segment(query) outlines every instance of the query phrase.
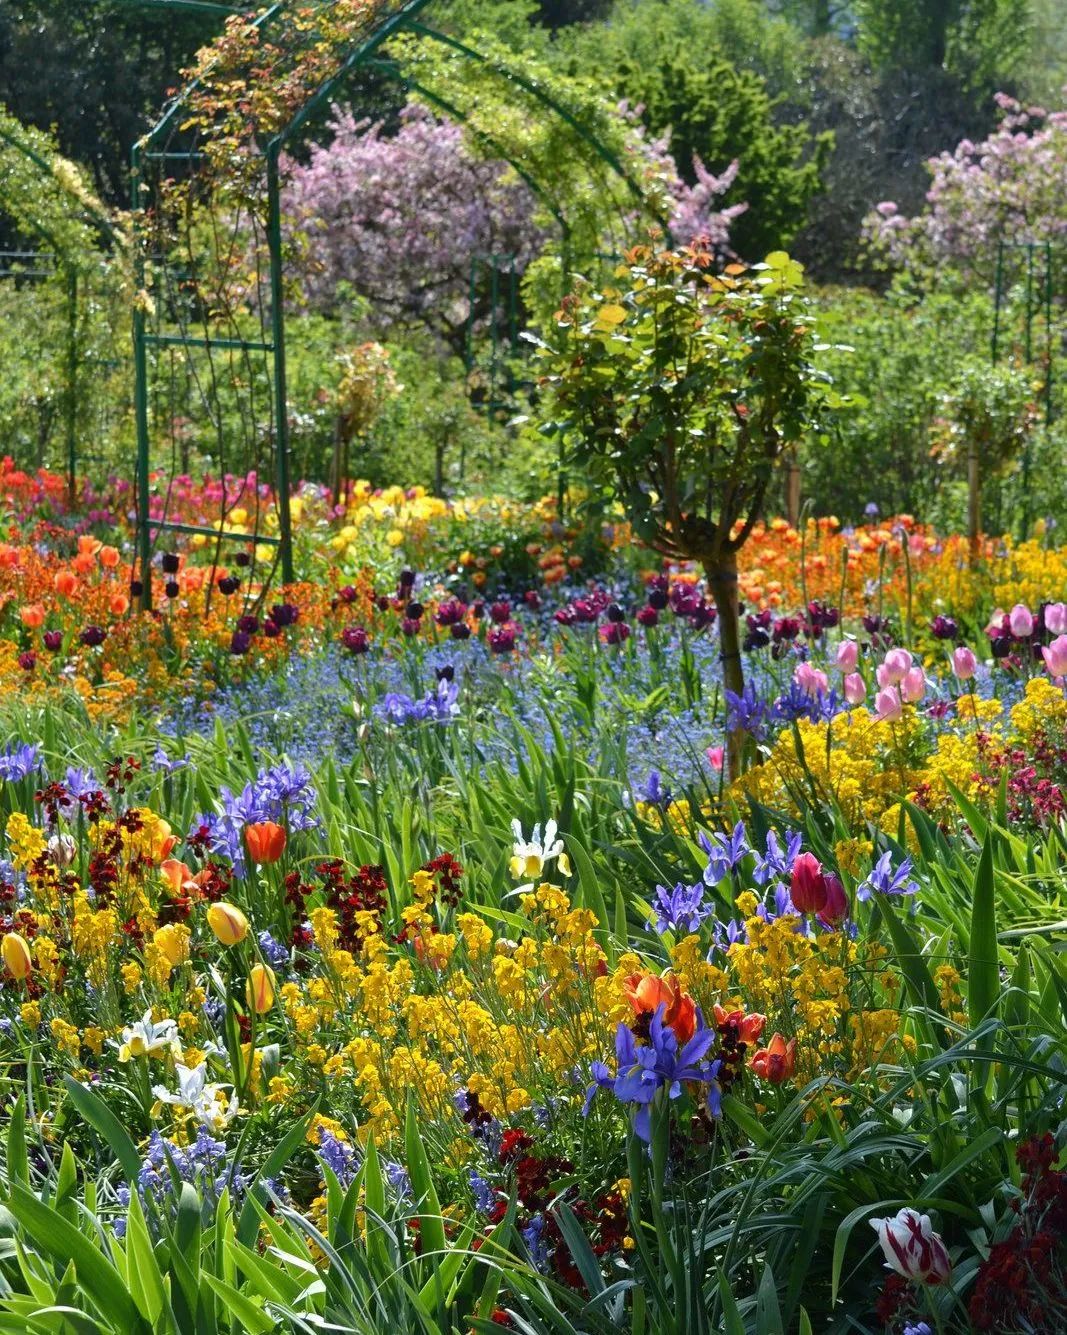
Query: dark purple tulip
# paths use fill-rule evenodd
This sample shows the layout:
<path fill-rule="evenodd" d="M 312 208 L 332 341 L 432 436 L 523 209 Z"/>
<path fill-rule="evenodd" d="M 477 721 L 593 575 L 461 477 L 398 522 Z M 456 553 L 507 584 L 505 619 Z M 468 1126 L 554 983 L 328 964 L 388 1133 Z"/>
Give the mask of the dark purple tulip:
<path fill-rule="evenodd" d="M 511 603 L 506 599 L 501 599 L 490 604 L 489 615 L 492 622 L 497 625 L 503 625 L 507 623 L 511 616 Z"/>
<path fill-rule="evenodd" d="M 528 607 L 534 610 L 538 610 L 542 605 L 542 600 L 540 594 L 535 590 L 528 590 L 524 595 L 524 601 Z"/>
<path fill-rule="evenodd" d="M 508 625 L 503 625 L 490 630 L 487 636 L 487 642 L 491 651 L 496 654 L 502 654 L 507 653 L 514 649 L 516 637 L 515 627 Z"/>
<path fill-rule="evenodd" d="M 401 630 L 404 635 L 410 637 L 418 636 L 420 629 L 420 621 L 414 618 L 406 617 L 401 621 Z"/>
<path fill-rule="evenodd" d="M 264 621 L 263 631 L 266 637 L 271 638 L 275 638 L 280 635 L 281 629 L 277 623 L 273 620 L 268 618 Z"/>
<path fill-rule="evenodd" d="M 405 612 L 406 619 L 418 622 L 421 618 L 424 612 L 424 605 L 416 601 L 410 601 L 407 605 Z"/>
<path fill-rule="evenodd" d="M 625 621 L 625 612 L 621 605 L 613 602 L 608 607 L 606 611 L 607 620 L 611 623 L 621 623 Z"/>
<path fill-rule="evenodd" d="M 180 591 L 180 586 L 178 581 L 170 580 L 165 583 L 164 589 L 166 596 L 171 599 L 178 598 Z"/>
<path fill-rule="evenodd" d="M 130 594 L 131 598 L 136 599 L 140 598 L 143 592 L 143 586 L 142 581 L 135 579 L 130 581 Z"/>
<path fill-rule="evenodd" d="M 400 572 L 399 581 L 399 586 L 401 590 L 410 590 L 414 585 L 416 576 L 414 571 L 409 568 L 405 568 Z"/>
<path fill-rule="evenodd" d="M 37 658 L 36 654 L 32 651 L 25 651 L 19 655 L 17 660 L 20 668 L 26 672 L 32 672 L 36 666 Z"/>
<path fill-rule="evenodd" d="M 256 633 L 259 629 L 259 622 L 257 617 L 252 614 L 247 614 L 240 617 L 237 622 L 237 630 L 250 636 Z"/>
<path fill-rule="evenodd" d="M 450 682 L 454 680 L 455 670 L 453 664 L 445 664 L 435 669 L 435 676 L 438 681 L 446 680 Z"/>
<path fill-rule="evenodd" d="M 294 604 L 288 602 L 280 604 L 272 605 L 270 617 L 278 627 L 286 627 L 295 624 L 299 617 L 299 608 Z"/>
<path fill-rule="evenodd" d="M 375 604 L 378 610 L 384 612 L 389 610 L 390 606 L 390 598 L 386 595 L 382 594 L 377 596 L 375 599 Z"/>
<path fill-rule="evenodd" d="M 647 628 L 657 626 L 659 619 L 659 611 L 650 604 L 642 608 L 637 612 L 636 617 L 638 623 Z"/>
<path fill-rule="evenodd" d="M 450 626 L 450 633 L 453 639 L 462 641 L 470 638 L 471 630 L 469 626 L 465 623 L 457 623 Z"/>
<path fill-rule="evenodd" d="M 218 589 L 226 596 L 230 596 L 236 592 L 240 586 L 240 582 L 238 578 L 234 576 L 226 576 L 218 580 Z"/>
<path fill-rule="evenodd" d="M 958 636 L 958 625 L 953 618 L 939 614 L 933 618 L 930 624 L 931 635 L 940 640 L 955 640 Z"/>
<path fill-rule="evenodd" d="M 179 556 L 175 553 L 163 553 L 161 559 L 161 567 L 164 573 L 171 574 L 179 573 L 180 565 Z"/>
<path fill-rule="evenodd" d="M 338 597 L 341 602 L 346 604 L 350 604 L 354 602 L 358 595 L 357 591 L 354 586 L 346 585 L 341 588 L 338 592 Z"/>
<path fill-rule="evenodd" d="M 102 627 L 95 625 L 88 625 L 81 633 L 79 638 L 82 644 L 89 647 L 96 647 L 102 644 L 106 638 L 106 632 Z"/>
<path fill-rule="evenodd" d="M 245 551 L 240 551 L 235 554 L 234 560 L 236 565 L 243 568 L 248 567 L 251 563 L 251 554 Z"/>
<path fill-rule="evenodd" d="M 631 632 L 629 625 L 622 621 L 610 621 L 600 629 L 600 635 L 605 644 L 616 645 L 624 643 L 629 637 Z"/>
<path fill-rule="evenodd" d="M 454 627 L 463 622 L 467 611 L 466 604 L 454 598 L 441 603 L 434 614 L 434 621 L 441 627 Z"/>
<path fill-rule="evenodd" d="M 648 606 L 654 610 L 659 611 L 666 609 L 668 603 L 668 594 L 666 588 L 652 587 L 648 594 Z"/>
<path fill-rule="evenodd" d="M 58 651 L 62 647 L 63 637 L 62 632 L 53 630 L 44 633 L 43 637 L 43 641 L 46 648 L 53 653 Z"/>
<path fill-rule="evenodd" d="M 251 636 L 248 632 L 238 629 L 233 632 L 230 647 L 230 652 L 234 655 L 242 655 L 246 653 L 250 647 L 251 643 Z"/>
<path fill-rule="evenodd" d="M 361 626 L 351 626 L 345 628 L 341 634 L 341 641 L 349 651 L 355 654 L 364 654 L 370 649 L 370 639 L 365 629 Z"/>

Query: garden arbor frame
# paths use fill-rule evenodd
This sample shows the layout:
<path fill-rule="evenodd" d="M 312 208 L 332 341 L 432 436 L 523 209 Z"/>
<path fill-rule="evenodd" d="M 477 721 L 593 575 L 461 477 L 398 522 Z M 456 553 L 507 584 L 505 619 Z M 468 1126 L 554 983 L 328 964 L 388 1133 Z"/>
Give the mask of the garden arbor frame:
<path fill-rule="evenodd" d="M 0 106 L 0 206 L 22 232 L 34 235 L 41 244 L 42 250 L 4 252 L 2 278 L 25 276 L 39 281 L 55 275 L 62 279 L 66 306 L 65 370 L 63 387 L 64 455 L 68 500 L 73 504 L 77 488 L 77 430 L 80 398 L 79 293 L 85 289 L 88 273 L 103 257 L 101 241 L 118 250 L 124 244 L 104 206 L 90 196 L 72 165 L 59 157 L 42 133 L 21 125 Z"/>
<path fill-rule="evenodd" d="M 405 34 L 408 43 L 435 43 L 451 61 L 463 62 L 475 79 L 499 79 L 540 118 L 553 118 L 572 139 L 585 169 L 600 174 L 588 199 L 605 200 L 626 236 L 612 235 L 612 245 L 620 250 L 643 223 L 664 224 L 617 152 L 541 81 L 419 21 L 428 0 L 357 0 L 321 0 L 312 5 L 280 0 L 256 15 L 232 14 L 220 45 L 132 152 L 132 197 L 139 225 L 133 318 L 139 569 L 142 607 L 151 607 L 153 551 L 163 533 L 180 533 L 214 544 L 211 585 L 225 545 L 246 549 L 251 564 L 249 593 L 261 548 L 271 555 L 259 598 L 277 569 L 286 584 L 295 578 L 290 492 L 285 300 L 287 252 L 283 226 L 284 161 L 361 66 L 400 80 L 413 94 L 462 124 L 485 155 L 508 162 L 558 228 L 564 283 L 574 260 L 575 221 L 558 199 L 549 175 L 478 119 L 477 92 L 465 107 L 462 92 L 423 73 L 419 62 L 384 57 L 384 44 Z M 175 385 L 181 380 L 194 386 L 216 440 L 218 471 L 223 474 L 234 434 L 246 444 L 235 492 L 223 486 L 217 523 L 171 516 L 171 488 L 152 514 L 152 437 L 168 436 L 176 458 Z M 257 76 L 296 93 L 278 116 L 251 125 L 242 141 L 221 137 L 202 114 L 213 78 L 224 93 L 243 75 L 226 64 L 232 34 L 255 52 L 269 51 Z M 320 32 L 341 32 L 341 40 L 324 55 Z M 272 474 L 274 510 L 266 508 L 262 476 Z M 248 64 L 248 102 L 254 101 L 255 66 Z M 314 79 L 300 85 L 301 59 L 312 68 Z M 599 249 L 586 241 L 581 257 Z"/>

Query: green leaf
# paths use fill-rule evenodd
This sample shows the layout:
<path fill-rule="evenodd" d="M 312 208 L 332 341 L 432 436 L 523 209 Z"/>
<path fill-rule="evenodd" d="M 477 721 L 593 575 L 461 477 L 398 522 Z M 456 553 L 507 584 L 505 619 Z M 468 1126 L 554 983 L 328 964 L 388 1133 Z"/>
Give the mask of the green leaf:
<path fill-rule="evenodd" d="M 220 1300 L 237 1322 L 237 1330 L 255 1335 L 267 1335 L 277 1329 L 277 1322 L 265 1313 L 262 1308 L 231 1285 L 205 1271 L 203 1279 Z"/>
<path fill-rule="evenodd" d="M 127 1332 L 145 1332 L 147 1328 L 119 1273 L 94 1243 L 53 1209 L 44 1205 L 20 1184 L 14 1183 L 8 1206 L 41 1250 L 64 1264 L 74 1261 L 81 1284 L 103 1314 Z"/>
<path fill-rule="evenodd" d="M 126 1235 L 128 1284 L 134 1300 L 145 1319 L 154 1326 L 167 1304 L 162 1275 L 154 1253 L 137 1191 L 132 1191 L 127 1216 L 127 1231 Z"/>
<path fill-rule="evenodd" d="M 419 1228 L 423 1254 L 429 1257 L 431 1265 L 439 1264 L 446 1250 L 447 1244 L 440 1204 L 432 1178 L 430 1166 L 419 1127 L 415 1095 L 409 1092 L 406 1114 L 405 1137 L 406 1166 L 411 1180 L 413 1196 L 419 1209 Z"/>
<path fill-rule="evenodd" d="M 11 1110 L 7 1138 L 7 1175 L 9 1184 L 18 1181 L 27 1185 L 29 1180 L 25 1116 L 26 1095 L 22 1092 Z"/>
<path fill-rule="evenodd" d="M 132 1139 L 118 1118 L 98 1095 L 68 1075 L 63 1079 L 68 1096 L 82 1117 L 103 1136 L 122 1169 L 127 1182 L 135 1182 L 141 1168 L 141 1158 Z"/>
<path fill-rule="evenodd" d="M 996 1008 L 1000 992 L 999 964 L 996 925 L 995 886 L 992 857 L 992 838 L 986 837 L 974 879 L 968 960 L 968 1016 L 971 1026 L 976 1028 Z M 993 1038 L 991 1034 L 979 1041 L 983 1047 L 991 1046 Z"/>

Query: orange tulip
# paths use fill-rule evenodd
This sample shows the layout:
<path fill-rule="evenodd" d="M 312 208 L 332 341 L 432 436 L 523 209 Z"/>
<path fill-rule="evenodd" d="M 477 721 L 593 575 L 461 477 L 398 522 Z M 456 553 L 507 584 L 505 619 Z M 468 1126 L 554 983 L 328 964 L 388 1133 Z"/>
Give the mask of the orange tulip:
<path fill-rule="evenodd" d="M 114 593 L 109 600 L 109 608 L 112 615 L 116 617 L 121 617 L 126 613 L 129 607 L 129 599 L 126 595 L 119 593 Z"/>
<path fill-rule="evenodd" d="M 171 852 L 178 842 L 178 836 L 169 834 L 163 838 L 156 855 L 163 859 L 169 858 Z"/>
<path fill-rule="evenodd" d="M 32 972 L 32 962 L 28 944 L 19 933 L 10 932 L 4 935 L 0 951 L 5 965 L 11 975 L 18 981 L 25 981 Z"/>
<path fill-rule="evenodd" d="M 635 975 L 628 976 L 624 983 L 625 994 L 636 1016 L 642 1020 L 646 1015 L 650 1020 L 660 1007 L 664 1007 L 663 1020 L 674 1032 L 680 1044 L 686 1043 L 694 1034 L 696 1025 L 695 1006 L 692 998 L 680 988 L 676 979 L 669 976 L 662 978 L 655 975 Z"/>
<path fill-rule="evenodd" d="M 741 1010 L 728 1012 L 717 1002 L 712 1008 L 719 1033 L 736 1028 L 736 1041 L 745 1044 L 753 1044 L 759 1040 L 766 1022 L 766 1016 L 756 1013 L 747 1015 Z"/>
<path fill-rule="evenodd" d="M 184 862 L 168 857 L 161 862 L 160 869 L 173 894 L 180 894 L 186 885 L 192 883 L 192 874 Z"/>
<path fill-rule="evenodd" d="M 45 618 L 45 610 L 43 604 L 38 603 L 23 606 L 20 610 L 20 619 L 25 626 L 32 629 L 40 627 L 43 623 Z"/>
<path fill-rule="evenodd" d="M 263 1014 L 270 1010 L 274 1001 L 274 990 L 275 976 L 272 970 L 267 966 L 257 963 L 250 971 L 246 986 L 246 999 L 249 1008 L 257 1014 Z"/>
<path fill-rule="evenodd" d="M 78 540 L 78 554 L 81 556 L 86 556 L 91 559 L 95 557 L 102 549 L 103 544 L 97 539 L 89 535 L 81 535 Z"/>
<path fill-rule="evenodd" d="M 53 581 L 56 592 L 66 598 L 72 597 L 78 586 L 78 582 L 74 574 L 67 570 L 62 570 L 56 574 Z"/>
<path fill-rule="evenodd" d="M 780 1084 L 791 1078 L 795 1073 L 796 1038 L 791 1039 L 787 1042 L 781 1034 L 776 1032 L 767 1047 L 759 1050 L 754 1054 L 749 1064 L 755 1074 L 773 1084 Z"/>
<path fill-rule="evenodd" d="M 245 830 L 245 840 L 248 851 L 253 861 L 260 865 L 273 864 L 281 858 L 286 846 L 287 838 L 285 829 L 276 823 L 267 821 L 248 825 Z"/>
<path fill-rule="evenodd" d="M 119 563 L 120 557 L 118 549 L 113 546 L 103 546 L 100 550 L 99 555 L 99 559 L 102 566 L 108 569 L 115 569 Z"/>
<path fill-rule="evenodd" d="M 73 559 L 72 564 L 75 570 L 82 575 L 88 575 L 94 568 L 95 560 L 94 556 L 86 552 L 79 552 Z"/>

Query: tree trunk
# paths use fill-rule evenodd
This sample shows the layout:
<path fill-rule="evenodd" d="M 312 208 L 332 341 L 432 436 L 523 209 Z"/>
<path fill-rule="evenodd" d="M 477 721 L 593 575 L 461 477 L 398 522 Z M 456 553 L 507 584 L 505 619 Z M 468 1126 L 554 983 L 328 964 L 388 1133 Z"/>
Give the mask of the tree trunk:
<path fill-rule="evenodd" d="M 970 552 L 972 564 L 977 562 L 980 552 L 981 514 L 981 495 L 978 441 L 972 438 L 969 445 L 967 463 L 968 499 L 968 533 L 970 544 Z"/>
<path fill-rule="evenodd" d="M 787 461 L 785 486 L 786 516 L 789 524 L 794 528 L 798 527 L 800 516 L 801 490 L 801 469 L 796 456 L 792 454 Z"/>
<path fill-rule="evenodd" d="M 704 566 L 708 585 L 717 609 L 724 688 L 740 696 L 744 691 L 739 615 L 739 596 L 736 552 L 722 554 L 716 564 Z M 739 726 L 727 732 L 727 776 L 731 782 L 740 777 L 744 739 L 744 732 Z"/>

